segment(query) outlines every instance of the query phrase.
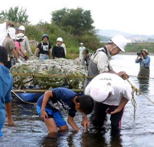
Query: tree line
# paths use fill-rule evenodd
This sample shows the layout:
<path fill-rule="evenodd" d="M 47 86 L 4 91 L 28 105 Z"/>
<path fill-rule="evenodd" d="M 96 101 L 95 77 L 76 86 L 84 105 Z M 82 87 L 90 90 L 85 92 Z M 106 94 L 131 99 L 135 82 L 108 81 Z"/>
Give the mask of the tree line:
<path fill-rule="evenodd" d="M 48 34 L 52 45 L 56 43 L 56 38 L 60 36 L 64 39 L 64 41 L 67 46 L 69 52 L 78 52 L 78 50 L 79 42 L 83 42 L 86 47 L 90 49 L 95 50 L 99 47 L 101 47 L 103 44 L 100 43 L 100 40 L 96 34 L 96 31 L 94 26 L 93 25 L 94 22 L 91 15 L 91 11 L 89 10 L 84 10 L 81 8 L 73 9 L 69 9 L 65 8 L 51 12 L 51 23 L 43 22 L 40 21 L 38 24 L 34 25 L 30 24 L 29 19 L 28 21 L 29 16 L 27 14 L 27 10 L 22 8 L 21 8 L 17 7 L 12 7 L 8 10 L 4 10 L 0 12 L 0 22 L 11 22 L 15 24 L 15 26 L 24 25 L 26 28 L 26 34 L 30 40 L 33 40 L 40 41 L 43 34 L 46 33 Z"/>

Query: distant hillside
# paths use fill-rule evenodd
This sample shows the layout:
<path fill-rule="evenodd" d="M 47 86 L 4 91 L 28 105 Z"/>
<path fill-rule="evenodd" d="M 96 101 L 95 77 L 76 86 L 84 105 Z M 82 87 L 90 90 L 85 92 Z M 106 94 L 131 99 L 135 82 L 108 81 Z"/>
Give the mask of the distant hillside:
<path fill-rule="evenodd" d="M 102 30 L 98 29 L 97 32 L 98 35 L 105 36 L 112 37 L 118 34 L 120 34 L 126 37 L 126 36 L 130 36 L 132 34 L 121 32 L 122 31 L 110 30 Z"/>
<path fill-rule="evenodd" d="M 141 40 L 143 41 L 144 40 L 152 42 L 154 42 L 154 35 L 151 36 L 145 35 L 132 34 L 120 31 L 114 30 L 104 30 L 98 29 L 96 32 L 98 36 L 105 36 L 110 38 L 118 34 L 120 34 L 124 36 L 128 39 Z"/>
<path fill-rule="evenodd" d="M 100 41 L 107 42 L 110 40 L 110 37 L 109 37 L 98 35 L 98 39 L 99 37 Z"/>

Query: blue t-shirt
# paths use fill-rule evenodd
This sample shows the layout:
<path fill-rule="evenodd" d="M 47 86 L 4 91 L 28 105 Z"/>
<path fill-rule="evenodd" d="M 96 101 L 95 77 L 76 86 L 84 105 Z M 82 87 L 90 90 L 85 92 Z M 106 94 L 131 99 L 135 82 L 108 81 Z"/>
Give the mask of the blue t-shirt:
<path fill-rule="evenodd" d="M 47 102 L 46 108 L 54 110 L 58 111 L 57 110 L 61 111 L 62 110 L 68 110 L 69 112 L 69 116 L 74 117 L 76 112 L 75 107 L 75 103 L 74 105 L 73 100 L 77 95 L 78 94 L 69 89 L 60 87 L 59 88 L 55 88 L 51 90 L 53 94 L 53 97 L 49 99 L 48 104 Z M 42 106 L 42 102 L 43 102 L 44 95 L 40 97 L 37 102 L 37 105 L 41 107 Z"/>
<path fill-rule="evenodd" d="M 3 125 L 5 121 L 6 112 L 5 111 L 5 103 L 7 103 L 11 101 L 11 92 L 13 84 L 13 78 L 11 74 L 9 69 L 4 66 L 0 65 L 0 125 Z"/>

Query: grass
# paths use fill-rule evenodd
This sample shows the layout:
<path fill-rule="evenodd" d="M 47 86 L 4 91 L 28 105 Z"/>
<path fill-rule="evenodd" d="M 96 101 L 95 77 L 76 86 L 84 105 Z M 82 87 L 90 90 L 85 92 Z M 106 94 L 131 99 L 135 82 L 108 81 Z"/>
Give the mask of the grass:
<path fill-rule="evenodd" d="M 154 43 L 149 43 L 143 42 L 145 43 L 130 43 L 126 46 L 125 51 L 126 51 L 125 54 L 130 53 L 134 52 L 133 53 L 139 52 L 143 49 L 148 49 L 149 53 L 152 53 L 153 55 L 154 51 Z M 74 59 L 78 57 L 79 57 L 79 48 L 77 47 L 68 47 L 67 49 L 67 53 L 66 58 L 69 59 Z M 32 51 L 34 54 L 35 50 L 35 47 L 31 46 Z M 91 53 L 95 52 L 91 50 L 90 50 Z"/>
<path fill-rule="evenodd" d="M 150 53 L 154 53 L 154 43 L 149 43 L 143 42 L 145 43 L 131 43 L 127 45 L 125 50 L 127 51 L 125 52 L 139 52 L 143 49 L 147 49 L 149 52 Z"/>

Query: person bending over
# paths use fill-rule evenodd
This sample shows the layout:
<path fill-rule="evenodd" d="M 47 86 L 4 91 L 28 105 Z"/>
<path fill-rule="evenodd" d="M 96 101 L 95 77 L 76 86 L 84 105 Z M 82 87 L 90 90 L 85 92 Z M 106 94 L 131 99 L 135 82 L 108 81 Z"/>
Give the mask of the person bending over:
<path fill-rule="evenodd" d="M 74 119 L 75 115 L 77 111 L 81 112 L 83 115 L 82 124 L 84 128 L 85 132 L 89 124 L 89 121 L 87 117 L 87 114 L 91 113 L 93 109 L 94 103 L 93 98 L 92 100 L 91 96 L 83 95 L 85 96 L 78 96 L 78 94 L 69 89 L 58 87 L 60 88 L 55 88 L 51 90 L 46 91 L 45 94 L 40 97 L 37 102 L 37 111 L 39 115 L 42 119 L 46 125 L 48 129 L 48 136 L 51 137 L 55 137 L 58 131 L 57 127 L 58 128 L 62 131 L 63 130 L 68 130 L 68 127 L 61 113 L 63 111 L 68 111 L 68 116 L 69 114 L 67 121 L 74 130 L 78 132 L 79 128 L 75 122 Z"/>
<path fill-rule="evenodd" d="M 106 119 L 106 115 L 109 114 L 111 115 L 110 120 L 111 120 L 111 124 L 112 132 L 119 132 L 121 124 L 121 120 L 124 109 L 124 107 L 131 98 L 131 94 L 132 90 L 130 85 L 118 75 L 113 73 L 103 73 L 98 75 L 94 78 L 92 80 L 88 85 L 85 90 L 85 94 L 88 95 L 89 95 L 93 98 L 96 103 L 95 104 L 94 110 L 91 116 L 91 121 L 93 125 L 97 128 L 102 128 Z"/>

